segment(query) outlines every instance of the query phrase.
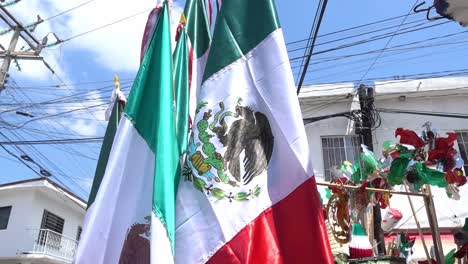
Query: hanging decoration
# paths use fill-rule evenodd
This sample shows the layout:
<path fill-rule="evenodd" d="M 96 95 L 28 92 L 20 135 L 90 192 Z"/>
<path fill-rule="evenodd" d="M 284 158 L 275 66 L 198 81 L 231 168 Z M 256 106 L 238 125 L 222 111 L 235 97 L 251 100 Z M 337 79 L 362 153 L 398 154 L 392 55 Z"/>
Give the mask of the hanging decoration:
<path fill-rule="evenodd" d="M 348 206 L 349 197 L 347 193 L 343 189 L 335 188 L 330 188 L 333 194 L 329 197 L 326 209 L 326 216 L 331 228 L 333 236 L 337 242 L 341 245 L 348 243 L 350 239 L 350 220 Z M 334 184 L 341 181 L 345 182 L 345 178 L 343 179 L 335 180 Z"/>
<path fill-rule="evenodd" d="M 432 5 L 424 8 L 421 7 L 427 3 L 424 1 L 416 5 L 413 10 L 416 13 L 425 12 L 428 20 L 432 21 L 440 19 L 449 19 L 457 22 L 464 27 L 468 26 L 468 3 L 464 0 L 434 0 Z M 438 14 L 438 16 L 434 16 L 431 14 L 434 9 Z"/>
<path fill-rule="evenodd" d="M 378 159 L 373 152 L 369 150 L 366 146 L 362 145 L 362 152 L 359 160 L 352 164 L 348 161 L 344 162 L 341 168 L 342 177 L 349 179 L 349 183 L 361 184 L 370 187 L 382 189 L 391 189 L 393 186 L 407 183 L 413 192 L 419 192 L 424 184 L 445 188 L 448 196 L 453 199 L 460 199 L 458 187 L 463 186 L 468 181 L 462 169 L 464 165 L 463 160 L 458 152 L 454 147 L 456 139 L 456 135 L 452 132 L 448 133 L 444 136 L 439 135 L 436 131 L 431 128 L 431 124 L 429 122 L 423 125 L 425 131 L 420 135 L 411 130 L 399 128 L 395 131 L 395 137 L 399 139 L 399 142 L 393 143 L 387 140 L 383 145 L 383 159 Z M 378 205 L 384 209 L 388 207 L 389 195 L 385 193 L 379 194 L 370 192 L 370 200 L 374 205 Z"/>
<path fill-rule="evenodd" d="M 352 236 L 351 241 L 349 247 L 349 253 L 350 259 L 356 259 L 361 258 L 372 257 L 373 255 L 373 250 L 369 240 L 365 231 L 361 224 L 357 223 L 354 223 L 353 226 Z"/>
<path fill-rule="evenodd" d="M 391 191 L 395 185 L 408 185 L 410 192 L 421 192 L 424 184 L 444 188 L 451 199 L 460 199 L 459 187 L 467 184 L 467 178 L 463 172 L 464 162 L 455 147 L 456 133 L 450 132 L 442 135 L 432 128 L 431 123 L 427 122 L 423 126 L 423 130 L 421 134 L 405 128 L 398 128 L 395 132 L 395 140 L 389 140 L 384 142 L 382 150 L 383 157 L 379 159 L 367 146 L 361 145 L 362 151 L 355 162 L 345 161 L 339 166 L 332 168 L 331 172 L 335 186 L 326 189 L 328 201 L 326 208 L 326 214 L 334 237 L 338 243 L 343 244 L 350 242 L 349 246 L 351 259 L 372 256 L 373 252 L 368 238 L 362 225 L 369 206 L 378 206 L 382 209 L 386 209 L 386 213 L 382 218 L 381 226 L 384 231 L 389 232 L 395 228 L 403 217 L 402 213 L 396 208 L 392 208 L 390 203 Z M 394 256 L 406 258 L 410 255 L 415 240 L 402 233 L 390 245 Z M 468 238 L 458 251 L 454 253 L 455 257 L 468 254 Z M 354 189 L 346 190 L 340 185 L 350 185 L 357 187 Z M 373 192 L 365 188 L 385 190 L 389 192 Z M 466 237 L 468 237 L 468 223 L 466 229 Z"/>
<path fill-rule="evenodd" d="M 400 221 L 402 219 L 403 215 L 400 210 L 393 208 L 389 208 L 382 219 L 381 227 L 382 229 L 383 230 L 387 232 L 391 231 Z"/>
<path fill-rule="evenodd" d="M 434 6 L 438 14 L 442 16 L 460 23 L 464 27 L 468 26 L 468 3 L 464 0 L 434 0 Z"/>

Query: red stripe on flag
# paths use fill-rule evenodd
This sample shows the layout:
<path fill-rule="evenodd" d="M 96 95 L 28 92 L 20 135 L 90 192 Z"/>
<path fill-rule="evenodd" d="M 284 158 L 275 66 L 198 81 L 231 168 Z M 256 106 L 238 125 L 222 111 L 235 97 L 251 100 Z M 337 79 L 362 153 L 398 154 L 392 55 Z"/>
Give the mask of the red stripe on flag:
<path fill-rule="evenodd" d="M 189 74 L 188 72 L 189 82 L 189 92 L 192 88 L 192 75 L 193 69 L 194 51 L 192 47 L 190 40 L 188 43 L 189 47 L 189 63 L 188 68 Z M 192 130 L 192 118 L 193 117 L 189 116 L 189 130 Z"/>
<path fill-rule="evenodd" d="M 148 45 L 153 32 L 154 27 L 157 22 L 157 17 L 163 6 L 159 5 L 156 7 L 149 13 L 147 21 L 145 27 L 144 33 L 142 38 L 140 56 L 140 62 L 143 60 L 146 49 Z"/>
<path fill-rule="evenodd" d="M 285 263 L 293 263 L 297 264 L 306 263 L 334 263 L 328 239 L 321 206 L 314 176 L 301 185 L 285 198 L 266 210 L 253 221 L 245 227 L 230 241 L 217 251 L 207 263 L 214 264 L 220 263 L 229 264 Z"/>
<path fill-rule="evenodd" d="M 211 0 L 208 0 L 208 7 L 209 11 L 208 9 L 209 13 L 209 21 L 211 27 L 212 24 L 212 19 L 213 13 Z"/>

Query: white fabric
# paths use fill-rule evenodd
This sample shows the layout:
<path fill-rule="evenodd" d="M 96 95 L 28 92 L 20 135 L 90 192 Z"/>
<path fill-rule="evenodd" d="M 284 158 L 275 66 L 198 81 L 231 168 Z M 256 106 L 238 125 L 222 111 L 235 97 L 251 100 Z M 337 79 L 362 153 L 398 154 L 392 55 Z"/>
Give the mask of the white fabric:
<path fill-rule="evenodd" d="M 198 58 L 194 58 L 192 62 L 192 71 L 190 92 L 189 99 L 189 114 L 193 121 L 193 119 L 195 115 L 195 112 L 197 104 L 197 99 L 199 98 L 200 94 L 200 88 L 207 59 L 209 51 L 209 48 L 202 56 Z"/>
<path fill-rule="evenodd" d="M 259 197 L 240 202 L 235 200 L 231 202 L 227 199 L 219 200 L 195 189 L 192 182 L 181 181 L 177 197 L 176 216 L 176 263 L 202 263 L 209 259 L 217 250 L 230 240 L 247 224 L 251 222 L 262 212 L 285 197 L 306 180 L 314 174 L 309 156 L 309 148 L 300 110 L 283 36 L 282 30 L 278 29 L 269 36 L 248 54 L 220 71 L 205 82 L 201 88 L 199 100 L 208 101 L 207 109 L 213 109 L 213 116 L 219 109 L 219 102 L 224 102 L 226 106 L 232 105 L 238 96 L 243 99 L 241 105 L 250 107 L 266 115 L 270 123 L 274 137 L 274 147 L 268 170 L 261 175 L 254 178 L 249 185 L 230 189 L 224 185 L 225 190 L 234 192 L 245 191 L 258 185 L 261 189 Z M 196 124 L 204 114 L 203 108 L 195 119 L 194 130 L 195 139 L 199 137 Z M 222 151 L 218 142 L 216 151 Z"/>
<path fill-rule="evenodd" d="M 126 97 L 120 89 L 121 88 L 117 88 L 113 90 L 111 98 L 111 101 L 107 108 L 105 112 L 105 120 L 108 122 L 112 113 L 113 108 L 116 101 L 117 99 L 119 102 L 123 102 L 126 103 L 127 101 Z"/>
<path fill-rule="evenodd" d="M 172 252 L 171 243 L 167 235 L 167 231 L 166 229 L 158 217 L 153 213 L 151 215 L 151 263 L 155 263 L 170 264 L 174 263 L 174 260 Z"/>
<path fill-rule="evenodd" d="M 154 171 L 154 164 L 155 156 L 144 140 L 138 133 L 127 117 L 123 116 L 116 134 L 105 174 L 94 202 L 87 212 L 79 245 L 75 257 L 74 263 L 81 264 L 97 264 L 118 263 L 126 236 L 129 229 L 133 224 L 144 224 L 149 222 L 144 218 L 152 215 L 152 186 Z M 166 255 L 173 253 L 157 249 L 159 255 L 165 260 Z M 156 227 L 158 234 L 160 228 Z"/>

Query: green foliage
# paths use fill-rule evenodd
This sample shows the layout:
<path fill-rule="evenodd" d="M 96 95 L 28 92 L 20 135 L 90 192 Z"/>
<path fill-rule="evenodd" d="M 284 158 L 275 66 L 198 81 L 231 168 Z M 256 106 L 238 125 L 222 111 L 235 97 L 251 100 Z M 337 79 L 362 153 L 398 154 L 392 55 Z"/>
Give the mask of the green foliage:
<path fill-rule="evenodd" d="M 206 186 L 206 185 L 205 181 L 200 178 L 196 177 L 193 177 L 193 181 L 194 187 L 198 190 L 203 192 Z"/>

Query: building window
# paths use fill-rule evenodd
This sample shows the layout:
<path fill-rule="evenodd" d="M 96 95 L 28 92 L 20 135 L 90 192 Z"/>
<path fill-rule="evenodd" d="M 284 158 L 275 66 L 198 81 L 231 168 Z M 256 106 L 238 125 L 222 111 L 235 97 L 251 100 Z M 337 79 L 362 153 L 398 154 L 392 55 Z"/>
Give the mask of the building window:
<path fill-rule="evenodd" d="M 41 224 L 41 229 L 39 232 L 38 242 L 41 245 L 48 243 L 48 246 L 59 247 L 61 239 L 61 235 L 63 232 L 64 223 L 64 219 L 44 209 L 44 212 Z"/>
<path fill-rule="evenodd" d="M 333 136 L 321 137 L 322 142 L 322 146 L 324 166 L 324 176 L 326 181 L 332 181 L 332 176 L 331 171 L 333 167 L 337 166 L 341 166 L 342 163 L 347 160 L 354 163 L 358 156 L 360 152 L 360 147 L 361 141 L 360 137 L 356 135 L 350 136 Z"/>
<path fill-rule="evenodd" d="M 76 240 L 79 241 L 80 240 L 82 231 L 82 227 L 80 226 L 79 225 L 77 231 Z"/>
<path fill-rule="evenodd" d="M 51 230 L 57 233 L 62 234 L 63 232 L 64 223 L 64 219 L 46 210 L 44 210 L 44 212 L 41 225 L 41 229 L 46 229 Z"/>
<path fill-rule="evenodd" d="M 0 230 L 7 229 L 8 224 L 10 216 L 12 206 L 7 206 L 5 207 L 0 207 Z"/>
<path fill-rule="evenodd" d="M 464 169 L 465 173 L 468 173 L 468 131 L 459 131 L 461 132 L 456 132 L 457 140 L 460 153 L 461 156 L 464 161 Z"/>

